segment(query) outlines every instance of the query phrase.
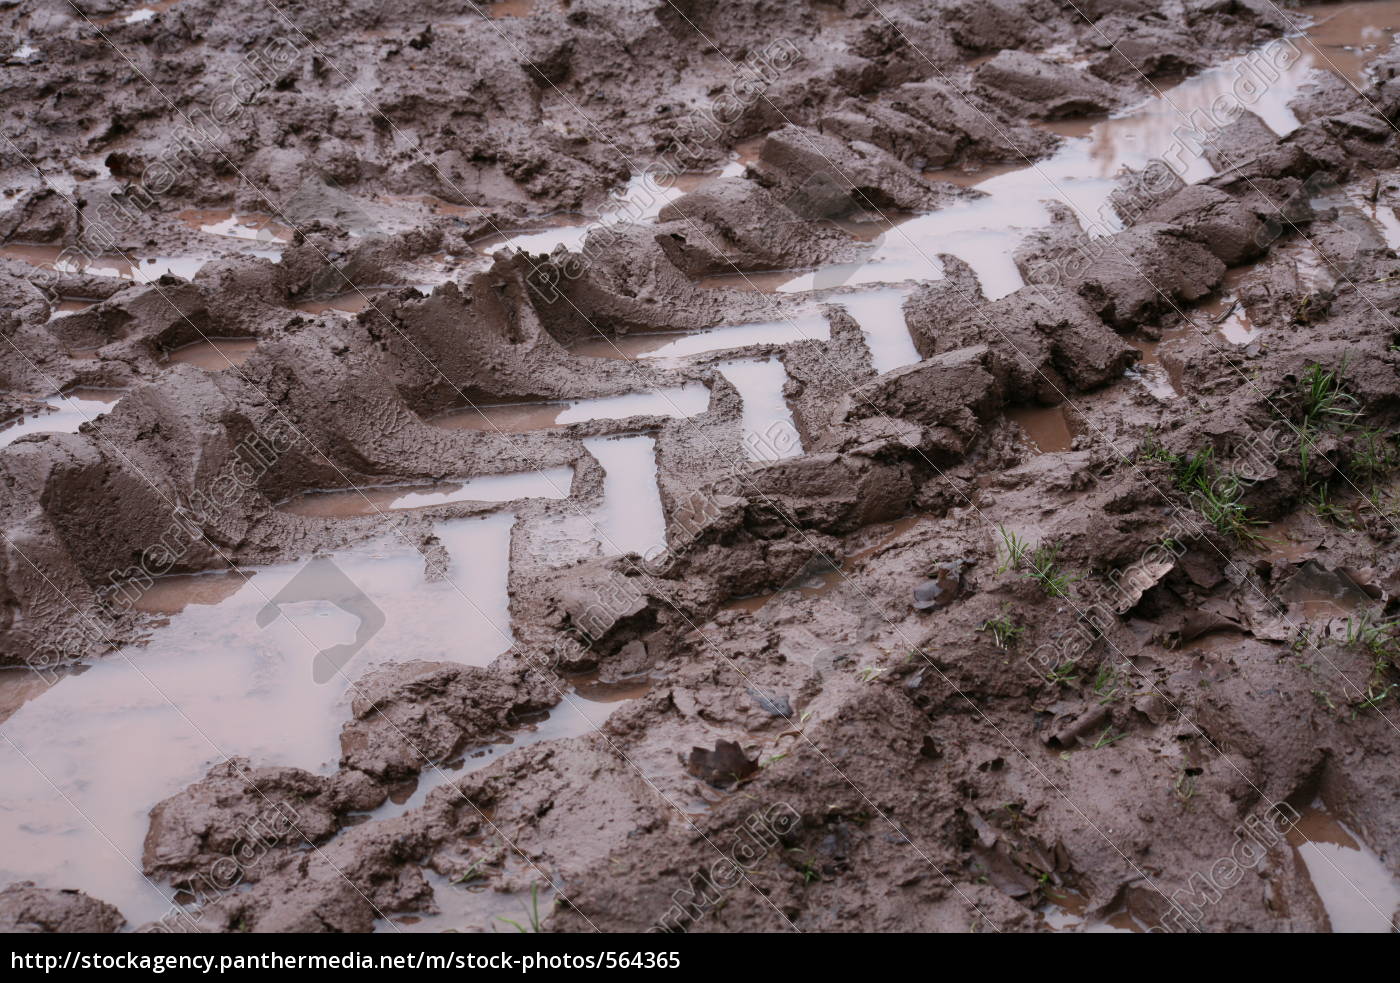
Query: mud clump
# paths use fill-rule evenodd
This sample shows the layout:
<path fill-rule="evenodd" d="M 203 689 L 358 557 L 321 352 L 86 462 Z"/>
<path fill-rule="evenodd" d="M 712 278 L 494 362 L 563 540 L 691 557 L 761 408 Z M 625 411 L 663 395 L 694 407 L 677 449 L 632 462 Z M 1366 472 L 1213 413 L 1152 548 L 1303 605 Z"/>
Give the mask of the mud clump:
<path fill-rule="evenodd" d="M 54 890 L 38 888 L 30 881 L 10 885 L 0 892 L 0 931 L 11 933 L 115 933 L 123 927 L 125 920 L 114 907 L 75 890 Z"/>

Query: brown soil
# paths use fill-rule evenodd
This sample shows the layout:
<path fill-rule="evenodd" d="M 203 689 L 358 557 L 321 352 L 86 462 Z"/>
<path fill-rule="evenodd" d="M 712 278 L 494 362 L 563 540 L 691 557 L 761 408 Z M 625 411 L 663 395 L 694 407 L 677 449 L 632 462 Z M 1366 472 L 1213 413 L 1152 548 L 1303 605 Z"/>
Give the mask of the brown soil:
<path fill-rule="evenodd" d="M 1400 690 L 1400 323 L 1400 2 L 1280 8 L 1271 2 L 648 2 L 216 3 L 5 5 L 0 221 L 0 931 L 484 931 L 539 914 L 544 931 L 1382 931 L 1400 924 L 1400 785 L 1395 776 Z"/>

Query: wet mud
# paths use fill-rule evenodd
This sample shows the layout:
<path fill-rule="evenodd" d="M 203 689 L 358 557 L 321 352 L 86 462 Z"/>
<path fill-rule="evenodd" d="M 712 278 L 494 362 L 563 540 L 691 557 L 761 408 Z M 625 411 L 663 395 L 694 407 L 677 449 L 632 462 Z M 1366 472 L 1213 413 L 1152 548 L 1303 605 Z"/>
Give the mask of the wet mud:
<path fill-rule="evenodd" d="M 0 931 L 550 931 L 1394 931 L 1400 924 L 1400 793 L 1392 764 L 1400 717 L 1400 49 L 1400 4 L 1139 3 L 1107 4 L 530 2 L 441 5 L 80 4 L 62 10 L 27 0 L 5 6 L 0 218 Z"/>

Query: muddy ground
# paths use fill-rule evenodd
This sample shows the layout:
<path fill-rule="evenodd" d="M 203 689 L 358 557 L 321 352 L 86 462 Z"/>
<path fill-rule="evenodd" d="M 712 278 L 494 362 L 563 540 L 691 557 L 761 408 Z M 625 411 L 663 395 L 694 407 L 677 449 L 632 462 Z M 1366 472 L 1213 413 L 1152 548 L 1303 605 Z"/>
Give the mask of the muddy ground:
<path fill-rule="evenodd" d="M 1361 26 L 1400 27 L 1391 3 L 1351 4 L 1356 43 L 1275 99 L 1292 120 L 1285 134 L 1246 108 L 1182 141 L 1188 166 L 1117 171 L 1103 216 L 1057 206 L 1032 222 L 1011 199 L 994 278 L 955 235 L 928 246 L 928 275 L 892 275 L 913 353 L 889 371 L 849 299 L 878 278 L 852 274 L 914 222 L 984 200 L 983 175 L 1033 171 L 1124 112 L 1213 67 L 1255 58 L 1255 88 L 1283 87 L 1288 39 L 1337 11 L 1257 0 L 760 3 L 514 0 L 494 5 L 182 0 L 152 5 L 24 0 L 6 4 L 0 214 L 0 413 L 19 422 L 79 388 L 107 401 L 63 432 L 30 432 L 0 449 L 2 754 L 17 775 L 67 739 L 43 710 L 112 664 L 134 666 L 171 636 L 213 681 L 227 639 L 178 632 L 186 606 L 216 604 L 258 570 L 400 551 L 427 588 L 498 560 L 454 550 L 441 525 L 510 508 L 507 642 L 451 636 L 385 654 L 308 657 L 297 672 L 344 692 L 334 712 L 304 722 L 339 751 L 310 769 L 289 750 L 215 738 L 173 787 L 122 802 L 143 824 L 129 857 L 161 904 L 132 907 L 75 869 L 20 860 L 55 834 L 12 799 L 0 925 L 11 931 L 389 931 L 503 928 L 503 918 L 548 931 L 1314 931 L 1393 924 L 1400 895 L 1400 791 L 1389 756 L 1396 748 L 1400 357 L 1400 55 Z M 707 387 L 707 408 L 538 425 L 499 406 L 609 397 Z M 558 492 L 389 507 L 358 490 L 412 487 L 571 467 Z M 647 549 L 616 506 L 652 479 L 611 469 L 603 437 L 649 436 L 666 534 Z M 668 359 L 596 357 L 645 351 L 649 335 L 796 320 L 820 331 Z M 83 761 L 159 758 L 159 741 L 133 728 L 129 747 L 76 747 L 42 796 L 79 810 Z M 782 365 L 779 410 L 765 427 L 731 362 L 766 358 Z M 1323 876 L 1309 846 L 1344 841 L 1377 883 L 1349 908 L 1328 891 L 1360 890 L 1351 867 Z M 554 253 L 490 249 L 608 214 Z M 234 705 L 253 733 L 270 703 Z M 620 186 L 647 212 L 616 220 Z M 650 167 L 664 194 L 627 185 Z M 802 272 L 810 290 L 773 289 Z M 259 635 L 251 616 L 228 637 Z"/>

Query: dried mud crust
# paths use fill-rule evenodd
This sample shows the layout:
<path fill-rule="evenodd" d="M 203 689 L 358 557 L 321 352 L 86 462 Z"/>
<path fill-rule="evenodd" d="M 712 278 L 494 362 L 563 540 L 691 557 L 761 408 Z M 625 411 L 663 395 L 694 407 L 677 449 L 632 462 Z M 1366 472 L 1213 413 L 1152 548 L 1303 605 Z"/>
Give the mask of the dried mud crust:
<path fill-rule="evenodd" d="M 267 4 L 183 0 L 146 22 L 111 22 L 116 5 L 19 3 L 0 14 L 40 50 L 6 65 L 4 241 L 72 246 L 93 203 L 167 153 L 181 117 L 97 32 L 127 48 L 184 112 L 204 105 L 256 45 L 290 33 L 302 56 L 150 207 L 123 224 L 113 250 L 211 251 L 198 276 L 142 286 L 105 276 L 0 265 L 0 380 L 7 412 L 70 385 L 128 387 L 116 409 L 77 433 L 23 438 L 1 451 L 0 661 L 23 666 L 39 637 L 72 637 L 79 618 L 102 627 L 87 656 L 146 637 L 149 618 L 96 603 L 111 571 L 129 568 L 169 527 L 171 504 L 206 496 L 249 434 L 294 434 L 266 474 L 211 515 L 172 573 L 295 559 L 380 539 L 387 519 L 307 519 L 274 508 L 299 492 L 577 465 L 573 501 L 596 505 L 603 478 L 581 438 L 607 431 L 597 423 L 501 438 L 425 422 L 467 400 L 579 399 L 703 381 L 714 396 L 702 417 L 629 421 L 654 436 L 674 562 L 643 573 L 635 555 L 554 568 L 517 543 L 509 578 L 517 647 L 484 669 L 411 658 L 361 679 L 332 774 L 236 760 L 153 808 L 142 862 L 148 875 L 201 901 L 202 930 L 355 931 L 448 907 L 443 891 L 522 892 L 545 883 L 547 930 L 1044 930 L 1043 903 L 1077 895 L 1091 920 L 1125 909 L 1143 925 L 1171 917 L 1170 900 L 1237 846 L 1239 826 L 1279 802 L 1301 807 L 1321 794 L 1400 875 L 1400 818 L 1386 693 L 1396 670 L 1324 624 L 1299 642 L 1301 577 L 1346 580 L 1386 616 L 1400 585 L 1391 472 L 1379 461 L 1365 491 L 1384 505 L 1339 524 L 1310 507 L 1320 480 L 1353 505 L 1369 429 L 1390 435 L 1400 410 L 1400 262 L 1374 231 L 1361 235 L 1307 193 L 1309 177 L 1384 202 L 1400 187 L 1400 98 L 1385 62 L 1360 106 L 1348 88 L 1310 91 L 1288 138 L 1245 125 L 1211 147 L 1218 173 L 1134 213 L 1087 269 L 1066 260 L 1092 243 L 1070 217 L 1028 240 L 1015 259 L 1029 281 L 1048 264 L 1065 275 L 988 303 L 970 266 L 943 256 L 944 278 L 914 288 L 904 310 L 921 362 L 877 377 L 857 326 L 838 306 L 823 307 L 832 339 L 751 350 L 782 357 L 807 454 L 771 465 L 740 465 L 740 396 L 706 358 L 680 368 L 571 356 L 575 340 L 772 319 L 843 293 L 806 298 L 697 286 L 696 276 L 846 263 L 869 248 L 831 220 L 944 207 L 975 194 L 922 172 L 1043 157 L 1059 139 L 1027 123 L 1126 107 L 1150 92 L 1141 78 L 1195 71 L 1285 32 L 1271 3 L 1081 4 L 1089 18 L 1050 2 L 850 4 L 825 18 L 804 3 L 537 2 L 526 17 L 485 22 L 452 5 L 304 4 L 284 24 Z M 482 256 L 480 236 L 589 206 L 680 137 L 680 118 L 732 75 L 731 64 L 774 37 L 792 38 L 802 54 L 691 166 L 717 166 L 737 142 L 764 138 L 745 172 L 675 200 L 652 222 L 589 240 L 588 256 Z M 1318 930 L 1327 918 L 1294 854 L 1277 846 L 1199 920 L 1206 930 Z M 580 672 L 650 684 L 594 733 L 522 747 L 477 770 L 440 769 L 550 709 Z M 276 263 L 198 238 L 178 214 L 189 207 L 263 211 L 300 201 L 298 231 Z M 1202 515 L 1182 472 L 1208 450 L 1212 468 L 1248 470 L 1247 516 L 1289 530 L 1301 547 L 1283 554 Z M 0 922 L 16 930 L 116 931 L 121 915 L 82 894 L 17 884 L 0 893 Z M 1265 334 L 1241 349 L 1181 327 L 1180 311 L 1220 290 L 1228 266 L 1248 263 L 1236 290 Z M 1259 462 L 1259 443 L 1308 424 L 1314 365 L 1339 370 L 1351 417 Z M 257 352 L 235 372 L 206 373 L 166 356 L 201 335 L 257 339 Z M 1007 414 L 1068 400 L 1072 446 L 1037 455 Z M 587 651 L 541 666 L 600 593 L 628 595 Z M 1181 392 L 1161 399 L 1128 377 L 1147 341 L 1170 336 L 1159 351 Z M 1083 617 L 1144 554 L 1168 557 L 1111 617 Z M 238 891 L 207 893 L 207 871 L 245 845 L 252 822 L 264 830 Z M 345 317 L 296 309 L 353 284 L 370 285 L 375 309 Z M 480 511 L 471 503 L 418 511 L 395 527 L 433 559 L 432 521 Z M 1002 532 L 1054 546 L 1053 567 L 1012 564 Z M 426 297 L 415 265 L 444 251 L 467 259 Z M 387 819 L 377 813 L 392 793 L 447 777 L 419 803 Z M 823 157 L 855 180 L 837 196 L 810 194 Z M 694 896 L 725 856 L 742 871 L 715 901 Z M 1320 252 L 1327 282 L 1304 281 L 1294 251 Z M 385 115 L 342 96 L 350 67 Z M 94 299 L 86 310 L 50 321 L 55 296 Z M 64 194 L 40 186 L 33 167 L 68 180 Z M 707 504 L 698 531 L 682 519 L 697 500 Z"/>

